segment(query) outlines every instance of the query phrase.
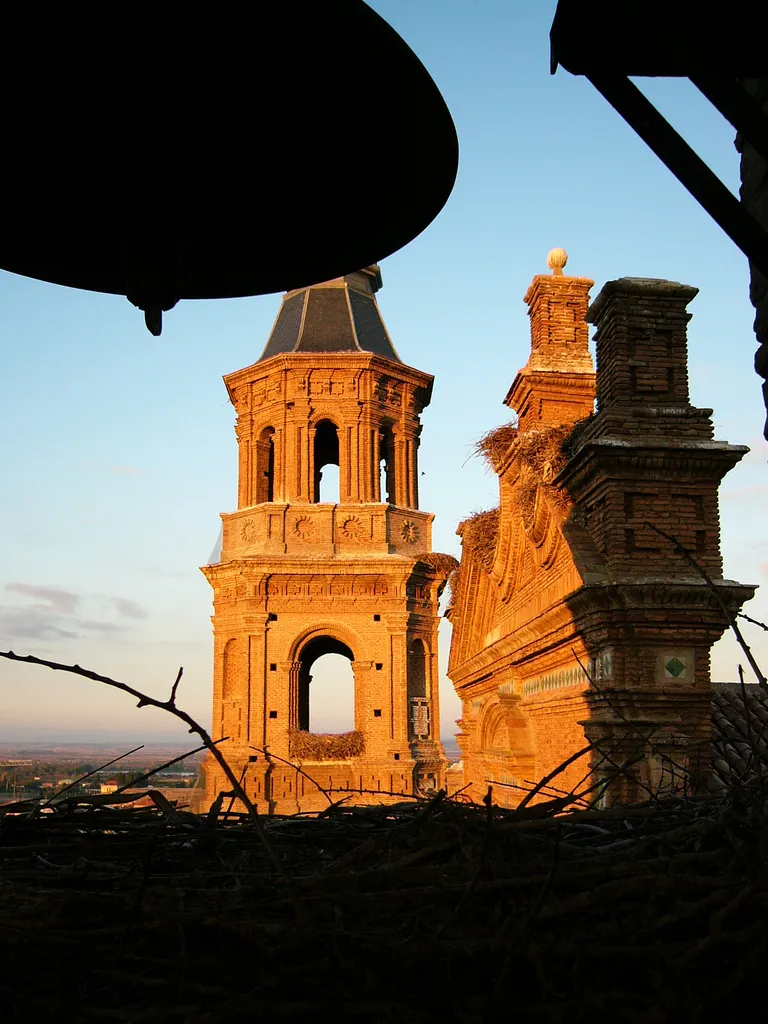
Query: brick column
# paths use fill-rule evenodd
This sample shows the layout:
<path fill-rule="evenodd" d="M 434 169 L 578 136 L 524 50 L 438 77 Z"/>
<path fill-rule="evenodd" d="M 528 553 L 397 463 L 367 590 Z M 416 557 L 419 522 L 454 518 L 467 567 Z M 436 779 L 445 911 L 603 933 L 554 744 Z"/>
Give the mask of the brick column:
<path fill-rule="evenodd" d="M 354 729 L 369 734 L 374 724 L 372 712 L 374 704 L 372 690 L 372 678 L 373 666 L 371 662 L 352 661 L 351 665 L 354 677 Z M 370 755 L 371 751 L 366 748 L 366 754 Z"/>
<path fill-rule="evenodd" d="M 292 662 L 282 665 L 288 676 L 288 729 L 298 729 L 299 717 L 299 691 L 301 662 Z"/>
<path fill-rule="evenodd" d="M 312 502 L 317 500 L 320 496 L 315 494 L 315 446 L 316 428 L 312 427 L 307 427 L 305 432 L 306 440 L 304 446 L 304 457 L 301 464 L 305 467 L 303 485 L 303 496 L 304 500 Z"/>
<path fill-rule="evenodd" d="M 393 442 L 395 470 L 395 485 L 394 504 L 400 507 L 409 508 L 409 491 L 408 440 L 400 426 L 393 428 Z"/>
<path fill-rule="evenodd" d="M 285 483 L 284 472 L 285 425 L 276 428 L 273 437 L 273 501 L 279 502 L 284 500 Z"/>
<path fill-rule="evenodd" d="M 369 465 L 369 474 L 372 483 L 371 496 L 371 500 L 375 502 L 381 502 L 383 498 L 380 485 L 380 465 L 381 457 L 380 434 L 378 428 L 369 428 L 371 457 Z"/>
<path fill-rule="evenodd" d="M 238 445 L 238 508 L 243 508 L 251 504 L 250 497 L 251 463 L 251 449 L 250 442 L 251 434 L 250 423 L 242 416 L 238 418 L 234 429 Z"/>

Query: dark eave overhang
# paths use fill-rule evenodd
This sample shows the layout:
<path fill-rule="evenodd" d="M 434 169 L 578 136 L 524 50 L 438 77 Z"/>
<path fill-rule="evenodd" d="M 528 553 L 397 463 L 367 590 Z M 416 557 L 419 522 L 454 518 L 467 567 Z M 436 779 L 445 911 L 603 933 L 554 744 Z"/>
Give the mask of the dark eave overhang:
<path fill-rule="evenodd" d="M 768 55 L 763 28 L 765 8 L 751 0 L 732 0 L 727 4 L 682 3 L 677 0 L 643 0 L 642 4 L 612 0 L 559 0 L 550 33 L 552 74 L 560 65 L 573 74 L 586 77 L 652 150 L 756 267 L 768 277 L 768 233 L 635 85 L 629 77 L 687 77 L 734 127 L 741 138 L 768 160 L 768 118 L 759 101 L 742 86 L 743 78 L 768 78 Z"/>

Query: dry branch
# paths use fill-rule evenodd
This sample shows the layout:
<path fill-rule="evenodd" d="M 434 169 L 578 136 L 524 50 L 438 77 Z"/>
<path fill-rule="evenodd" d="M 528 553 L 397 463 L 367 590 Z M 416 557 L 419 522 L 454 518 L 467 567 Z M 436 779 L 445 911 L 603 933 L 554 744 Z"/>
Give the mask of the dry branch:
<path fill-rule="evenodd" d="M 287 884 L 291 887 L 291 880 L 261 823 L 257 810 L 220 750 L 205 728 L 188 714 L 176 705 L 176 696 L 179 684 L 183 674 L 183 668 L 179 669 L 168 700 L 164 701 L 152 697 L 127 684 L 76 665 L 69 665 L 38 658 L 32 655 L 20 656 L 9 650 L 8 652 L 0 652 L 0 657 L 17 662 L 47 667 L 55 671 L 62 671 L 96 681 L 126 693 L 138 700 L 137 707 L 152 706 L 165 711 L 187 724 L 190 733 L 196 733 L 219 764 L 232 787 L 233 791 L 243 804 L 254 823 L 263 842 L 278 869 L 283 875 Z"/>

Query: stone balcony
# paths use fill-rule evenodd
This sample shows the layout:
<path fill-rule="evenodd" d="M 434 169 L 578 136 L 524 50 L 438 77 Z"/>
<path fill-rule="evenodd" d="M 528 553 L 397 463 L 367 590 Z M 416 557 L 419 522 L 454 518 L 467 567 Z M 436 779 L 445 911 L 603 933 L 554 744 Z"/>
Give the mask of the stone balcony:
<path fill-rule="evenodd" d="M 380 503 L 332 504 L 316 503 L 265 503 L 222 515 L 223 529 L 222 562 L 235 558 L 284 555 L 290 557 L 319 557 L 346 556 L 356 559 L 367 556 L 380 557 L 392 554 L 415 557 L 431 552 L 431 530 L 433 515 L 427 513 Z"/>

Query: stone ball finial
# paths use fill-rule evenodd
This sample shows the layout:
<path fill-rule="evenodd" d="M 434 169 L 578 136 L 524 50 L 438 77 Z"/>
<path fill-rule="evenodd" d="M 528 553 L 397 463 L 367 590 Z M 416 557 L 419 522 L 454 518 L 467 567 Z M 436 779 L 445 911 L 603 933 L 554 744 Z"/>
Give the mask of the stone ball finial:
<path fill-rule="evenodd" d="M 563 269 L 567 263 L 568 257 L 567 252 L 561 248 L 554 248 L 549 253 L 547 259 L 547 264 L 555 276 L 561 276 L 563 273 Z"/>

